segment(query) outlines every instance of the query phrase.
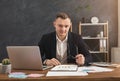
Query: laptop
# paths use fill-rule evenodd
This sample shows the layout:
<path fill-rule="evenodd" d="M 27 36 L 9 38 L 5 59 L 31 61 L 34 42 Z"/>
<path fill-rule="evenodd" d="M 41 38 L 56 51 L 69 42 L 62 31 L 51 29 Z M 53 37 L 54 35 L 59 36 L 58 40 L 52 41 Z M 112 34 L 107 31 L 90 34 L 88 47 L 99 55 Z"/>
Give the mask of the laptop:
<path fill-rule="evenodd" d="M 6 49 L 7 47 L 7 52 L 12 65 L 12 69 L 18 69 L 27 70 L 25 69 L 34 70 L 43 70 L 53 67 L 51 66 L 43 66 L 40 52 L 39 46 L 7 46 Z"/>

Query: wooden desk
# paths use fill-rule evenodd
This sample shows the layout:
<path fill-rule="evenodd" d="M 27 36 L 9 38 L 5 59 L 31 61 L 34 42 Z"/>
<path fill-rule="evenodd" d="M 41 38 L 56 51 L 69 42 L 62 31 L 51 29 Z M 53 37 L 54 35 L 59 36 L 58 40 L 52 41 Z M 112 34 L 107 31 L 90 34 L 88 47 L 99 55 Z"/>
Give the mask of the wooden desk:
<path fill-rule="evenodd" d="M 66 76 L 60 77 L 48 77 L 44 76 L 39 78 L 32 78 L 20 79 L 12 78 L 8 78 L 8 75 L 6 74 L 0 74 L 0 81 L 120 81 L 120 68 L 114 68 L 115 70 L 111 72 L 107 72 L 97 73 L 91 73 L 87 76 L 83 76 L 69 77 L 64 77 Z M 43 71 L 38 71 L 24 70 L 15 70 L 13 71 L 20 72 L 24 72 L 28 74 L 33 73 L 41 73 L 46 74 L 47 72 L 47 70 Z"/>

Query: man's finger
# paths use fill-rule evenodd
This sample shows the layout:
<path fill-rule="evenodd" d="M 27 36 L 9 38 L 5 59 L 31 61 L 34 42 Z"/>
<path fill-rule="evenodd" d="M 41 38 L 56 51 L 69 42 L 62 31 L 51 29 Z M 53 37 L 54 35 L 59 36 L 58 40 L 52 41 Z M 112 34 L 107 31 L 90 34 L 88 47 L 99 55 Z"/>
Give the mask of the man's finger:
<path fill-rule="evenodd" d="M 54 58 L 55 62 L 57 62 L 58 65 L 61 64 L 58 60 Z"/>
<path fill-rule="evenodd" d="M 61 64 L 57 59 L 54 58 L 50 60 L 52 61 L 54 65 L 58 65 Z"/>
<path fill-rule="evenodd" d="M 84 57 L 82 54 L 78 54 L 77 56 L 76 54 L 76 59 Z"/>

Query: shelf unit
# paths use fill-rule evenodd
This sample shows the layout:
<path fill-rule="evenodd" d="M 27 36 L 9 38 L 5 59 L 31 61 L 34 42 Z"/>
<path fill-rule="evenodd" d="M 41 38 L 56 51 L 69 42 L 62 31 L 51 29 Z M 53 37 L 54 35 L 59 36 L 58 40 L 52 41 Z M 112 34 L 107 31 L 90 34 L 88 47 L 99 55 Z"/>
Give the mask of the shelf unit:
<path fill-rule="evenodd" d="M 109 58 L 109 43 L 108 28 L 108 21 L 104 23 L 81 23 L 80 21 L 79 26 L 79 34 L 82 35 L 83 39 L 86 40 L 93 40 L 91 41 L 96 40 L 99 42 L 97 43 L 98 45 L 97 49 L 99 50 L 90 50 L 88 51 L 92 54 L 104 54 L 104 60 L 105 62 L 109 62 L 110 61 Z M 97 31 L 98 31 L 96 35 L 94 36 L 83 36 L 85 35 L 81 32 L 83 32 L 83 27 L 85 31 L 86 29 L 87 33 L 89 32 L 90 34 L 91 30 L 90 32 L 87 28 L 84 27 L 89 27 L 89 29 L 91 29 L 95 27 L 97 28 L 100 27 L 101 29 L 102 30 L 97 29 L 99 30 L 94 30 Z M 89 48 L 90 48 L 88 44 L 87 44 Z M 94 31 L 93 32 L 91 33 L 94 33 Z M 94 45 L 93 46 L 94 48 Z"/>

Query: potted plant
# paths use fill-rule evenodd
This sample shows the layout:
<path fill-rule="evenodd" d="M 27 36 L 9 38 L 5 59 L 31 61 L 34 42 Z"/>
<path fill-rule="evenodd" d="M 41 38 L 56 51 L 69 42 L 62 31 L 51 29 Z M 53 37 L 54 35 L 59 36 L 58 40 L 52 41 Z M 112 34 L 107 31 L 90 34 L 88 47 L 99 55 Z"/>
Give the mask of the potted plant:
<path fill-rule="evenodd" d="M 9 59 L 7 58 L 6 58 L 2 60 L 2 68 L 1 73 L 11 73 L 11 64 Z"/>

